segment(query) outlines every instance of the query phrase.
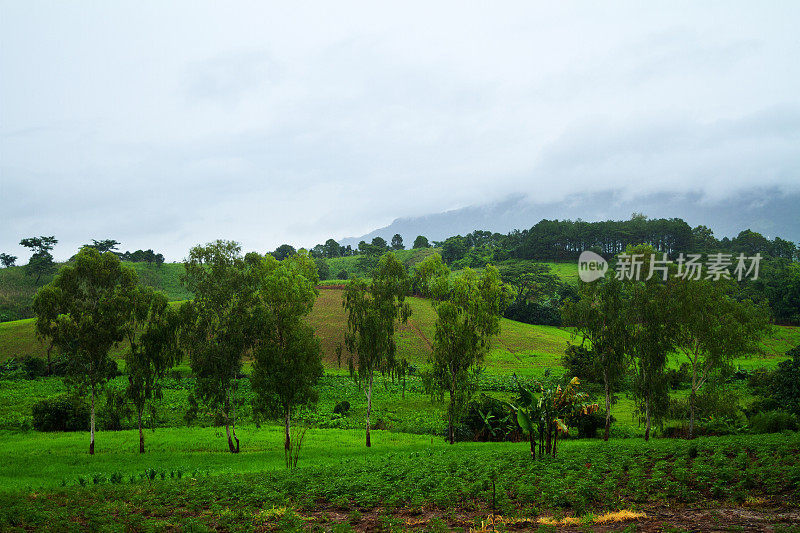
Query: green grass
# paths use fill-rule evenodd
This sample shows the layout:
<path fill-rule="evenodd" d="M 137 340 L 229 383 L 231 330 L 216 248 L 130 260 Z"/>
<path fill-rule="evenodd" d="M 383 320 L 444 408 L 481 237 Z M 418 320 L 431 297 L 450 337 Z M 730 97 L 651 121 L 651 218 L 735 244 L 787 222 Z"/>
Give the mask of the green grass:
<path fill-rule="evenodd" d="M 11 469 L 6 493 L 0 493 L 0 527 L 119 530 L 128 529 L 220 529 L 242 531 L 267 528 L 319 527 L 325 530 L 342 523 L 359 524 L 374 509 L 387 521 L 395 516 L 435 516 L 449 523 L 494 512 L 505 516 L 534 518 L 542 513 L 590 517 L 598 511 L 645 506 L 708 506 L 743 503 L 748 497 L 763 497 L 790 506 L 798 504 L 800 469 L 795 461 L 800 451 L 800 434 L 696 439 L 692 441 L 653 441 L 631 440 L 562 442 L 557 456 L 531 461 L 526 444 L 446 444 L 417 437 L 376 433 L 376 444 L 370 451 L 359 444 L 359 433 L 328 430 L 310 432 L 299 469 L 288 473 L 283 467 L 278 430 L 271 428 L 251 431 L 250 446 L 237 456 L 214 450 L 195 439 L 218 440 L 210 431 L 159 433 L 151 436 L 152 451 L 142 456 L 135 453 L 134 435 L 116 434 L 118 450 L 104 445 L 93 458 L 86 454 L 78 440 L 57 435 L 33 444 L 4 435 L 0 447 L 20 456 L 16 466 L 3 465 L 3 473 Z M 44 472 L 36 468 L 44 454 L 53 466 Z M 33 492 L 14 492 L 23 489 L 20 479 L 26 479 Z"/>
<path fill-rule="evenodd" d="M 35 277 L 26 275 L 24 267 L 0 268 L 0 323 L 34 317 L 32 305 L 33 299 L 38 289 L 52 280 L 53 275 L 43 276 L 37 285 Z M 152 264 L 143 263 L 123 262 L 124 265 L 133 268 L 137 273 L 141 284 L 164 292 L 171 301 L 188 299 L 192 296 L 181 284 L 180 277 L 185 271 L 182 263 L 165 263 L 159 266 Z M 64 264 L 57 264 L 58 268 Z"/>
<path fill-rule="evenodd" d="M 0 269 L 0 322 L 16 320 L 33 317 L 32 301 L 37 289 L 52 280 L 52 275 L 43 276 L 37 285 L 35 276 L 27 275 L 23 266 Z"/>

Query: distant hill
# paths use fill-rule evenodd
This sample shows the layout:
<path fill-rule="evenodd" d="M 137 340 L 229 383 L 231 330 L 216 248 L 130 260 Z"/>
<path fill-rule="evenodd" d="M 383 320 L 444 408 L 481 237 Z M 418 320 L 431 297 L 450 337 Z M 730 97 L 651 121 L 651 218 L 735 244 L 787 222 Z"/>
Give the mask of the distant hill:
<path fill-rule="evenodd" d="M 34 278 L 26 274 L 23 266 L 0 269 L 0 322 L 33 317 L 32 302 L 37 290 L 51 280 L 52 276 L 43 277 L 37 286 Z M 124 265 L 131 267 L 137 272 L 140 284 L 151 287 L 164 292 L 171 301 L 188 299 L 192 296 L 181 284 L 180 277 L 184 272 L 183 263 L 166 263 L 159 265 L 143 263 L 123 262 Z"/>
<path fill-rule="evenodd" d="M 507 233 L 515 229 L 528 229 L 543 219 L 581 219 L 587 221 L 614 220 L 627 220 L 633 212 L 642 213 L 651 218 L 681 218 L 692 226 L 705 225 L 713 230 L 717 238 L 734 237 L 743 230 L 750 229 L 772 239 L 777 236 L 795 242 L 800 241 L 800 193 L 786 194 L 776 190 L 752 189 L 718 201 L 705 198 L 698 194 L 657 193 L 628 198 L 615 191 L 592 194 L 576 195 L 557 202 L 535 203 L 535 194 L 514 196 L 500 202 L 474 206 L 416 217 L 398 218 L 389 225 L 364 235 L 340 240 L 340 244 L 355 246 L 362 240 L 369 242 L 377 235 L 389 241 L 394 234 L 400 234 L 409 246 L 417 235 L 424 235 L 430 240 L 441 240 L 457 234 L 465 235 L 477 229 L 503 233 Z"/>

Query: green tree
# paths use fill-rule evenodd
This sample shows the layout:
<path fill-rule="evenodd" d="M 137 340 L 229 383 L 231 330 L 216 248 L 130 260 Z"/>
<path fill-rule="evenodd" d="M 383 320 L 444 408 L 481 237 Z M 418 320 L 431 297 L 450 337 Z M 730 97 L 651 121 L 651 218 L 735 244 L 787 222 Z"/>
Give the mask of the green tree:
<path fill-rule="evenodd" d="M 285 458 L 287 467 L 293 466 L 290 432 L 292 411 L 299 406 L 315 403 L 319 397 L 315 386 L 323 371 L 319 342 L 312 327 L 305 321 L 318 294 L 316 287 L 318 280 L 314 263 L 307 255 L 299 254 L 279 262 L 268 256 L 258 267 L 253 269 L 257 290 L 257 299 L 255 317 L 257 325 L 257 341 L 253 352 L 254 360 L 251 382 L 257 396 L 256 407 L 259 412 L 266 414 L 279 414 L 284 421 L 285 431 Z"/>
<path fill-rule="evenodd" d="M 779 363 L 773 379 L 773 386 L 771 390 L 771 394 L 778 404 L 788 411 L 796 415 L 800 416 L 800 344 L 785 353 L 788 359 Z"/>
<path fill-rule="evenodd" d="M 334 258 L 342 256 L 342 247 L 333 239 L 328 239 L 323 246 L 323 251 L 326 258 Z"/>
<path fill-rule="evenodd" d="M 122 265 L 117 256 L 109 252 L 101 254 L 94 249 L 85 247 L 77 254 L 73 263 L 63 267 L 57 276 L 37 293 L 33 305 L 37 318 L 37 331 L 50 338 L 68 358 L 67 373 L 67 383 L 81 391 L 89 391 L 91 398 L 90 433 L 90 454 L 94 454 L 95 430 L 95 398 L 111 375 L 117 371 L 117 364 L 109 355 L 110 349 L 124 338 L 129 319 L 131 302 L 137 283 L 136 271 Z"/>
<path fill-rule="evenodd" d="M 450 264 L 461 259 L 465 256 L 468 249 L 466 239 L 459 235 L 450 237 L 441 244 L 442 252 L 442 257 L 446 264 Z"/>
<path fill-rule="evenodd" d="M 406 322 L 411 313 L 410 305 L 404 300 L 409 290 L 408 276 L 403 266 L 392 252 L 382 256 L 370 284 L 358 277 L 349 283 L 344 295 L 343 303 L 347 316 L 347 328 L 344 339 L 345 346 L 350 353 L 348 363 L 351 375 L 365 394 L 367 401 L 366 432 L 366 447 L 371 446 L 370 433 L 370 417 L 372 405 L 373 384 L 375 372 L 390 373 L 396 365 L 396 346 L 395 333 L 398 323 Z"/>
<path fill-rule="evenodd" d="M 114 252 L 117 250 L 117 246 L 121 243 L 120 242 L 112 239 L 107 239 L 99 241 L 92 238 L 92 244 L 84 245 L 94 248 L 100 252 L 101 254 L 109 251 Z"/>
<path fill-rule="evenodd" d="M 626 313 L 628 306 L 622 284 L 614 275 L 594 282 L 581 284 L 579 291 L 579 299 L 566 302 L 562 312 L 565 324 L 576 328 L 573 335 L 581 337 L 580 347 L 586 350 L 595 372 L 602 376 L 604 389 L 606 418 L 604 440 L 609 440 L 611 417 L 610 411 L 614 389 L 626 370 L 626 351 L 629 340 L 629 334 Z"/>
<path fill-rule="evenodd" d="M 428 239 L 425 236 L 419 235 L 414 240 L 412 248 L 414 249 L 425 248 L 429 248 L 430 246 Z"/>
<path fill-rule="evenodd" d="M 14 266 L 17 259 L 17 257 L 6 253 L 0 253 L 0 263 L 2 263 L 3 267 L 8 268 Z"/>
<path fill-rule="evenodd" d="M 48 274 L 53 271 L 55 266 L 52 255 L 50 252 L 58 241 L 54 236 L 40 236 L 21 239 L 20 245 L 31 249 L 33 253 L 26 267 L 27 275 L 35 275 L 37 285 L 42 276 Z"/>
<path fill-rule="evenodd" d="M 405 247 L 403 243 L 403 239 L 401 235 L 400 234 L 396 234 L 392 237 L 391 242 L 391 249 L 394 250 L 403 250 Z"/>
<path fill-rule="evenodd" d="M 388 244 L 387 244 L 386 240 L 381 237 L 374 237 L 371 242 L 372 246 L 377 248 L 381 254 L 382 253 L 390 248 Z"/>
<path fill-rule="evenodd" d="M 755 304 L 748 300 L 738 301 L 732 296 L 733 284 L 723 281 L 678 279 L 671 284 L 670 299 L 675 305 L 675 317 L 677 330 L 676 345 L 677 351 L 689 365 L 691 377 L 689 437 L 694 435 L 696 394 L 715 372 L 729 370 L 734 358 L 743 356 L 753 351 L 762 337 L 769 329 L 769 311 L 765 304 Z"/>
<path fill-rule="evenodd" d="M 629 307 L 626 314 L 629 327 L 629 339 L 628 350 L 634 373 L 633 378 L 633 396 L 640 419 L 645 425 L 644 439 L 648 441 L 653 421 L 660 424 L 669 407 L 669 383 L 666 373 L 668 354 L 674 350 L 676 332 L 673 302 L 669 294 L 669 287 L 662 277 L 649 275 L 652 266 L 656 266 L 653 260 L 658 258 L 654 248 L 648 244 L 627 248 L 626 253 L 630 255 L 641 255 L 643 264 L 642 268 L 648 275 L 642 276 L 642 280 L 631 280 L 626 283 L 630 292 Z"/>
<path fill-rule="evenodd" d="M 479 277 L 473 270 L 468 268 L 454 281 L 446 299 L 436 304 L 435 340 L 431 359 L 434 390 L 448 392 L 450 401 L 448 412 L 448 437 L 450 444 L 454 443 L 454 425 L 467 398 L 472 370 L 482 362 L 488 349 L 490 338 L 500 333 L 500 318 L 507 301 L 498 270 L 490 264 Z"/>
<path fill-rule="evenodd" d="M 137 287 L 132 296 L 129 308 L 130 314 L 126 330 L 126 336 L 130 347 L 125 356 L 125 369 L 128 379 L 127 395 L 136 410 L 139 434 L 139 453 L 145 452 L 142 418 L 145 408 L 154 401 L 162 398 L 161 380 L 169 369 L 175 366 L 180 360 L 182 355 L 177 342 L 177 334 L 179 326 L 179 315 L 169 304 L 165 295 L 146 287 Z"/>
<path fill-rule="evenodd" d="M 233 453 L 239 453 L 239 440 L 236 434 L 236 387 L 242 364 L 242 356 L 252 347 L 252 308 L 254 301 L 254 290 L 238 242 L 218 240 L 203 246 L 199 245 L 192 248 L 188 258 L 184 263 L 186 271 L 183 280 L 186 287 L 195 297 L 193 301 L 184 303 L 181 310 L 182 324 L 181 344 L 189 356 L 191 366 L 196 377 L 196 396 L 221 413 L 224 418 L 229 449 Z"/>
<path fill-rule="evenodd" d="M 417 266 L 412 277 L 412 289 L 414 293 L 422 296 L 436 300 L 440 300 L 446 296 L 449 290 L 449 280 L 450 270 L 444 263 L 441 257 L 437 252 L 425 258 L 421 263 L 420 262 Z"/>
<path fill-rule="evenodd" d="M 319 280 L 326 280 L 330 278 L 330 268 L 328 262 L 323 258 L 316 258 L 315 262 Z"/>
<path fill-rule="evenodd" d="M 288 244 L 283 244 L 278 246 L 275 251 L 270 254 L 278 260 L 282 260 L 297 253 L 296 249 L 292 246 Z"/>

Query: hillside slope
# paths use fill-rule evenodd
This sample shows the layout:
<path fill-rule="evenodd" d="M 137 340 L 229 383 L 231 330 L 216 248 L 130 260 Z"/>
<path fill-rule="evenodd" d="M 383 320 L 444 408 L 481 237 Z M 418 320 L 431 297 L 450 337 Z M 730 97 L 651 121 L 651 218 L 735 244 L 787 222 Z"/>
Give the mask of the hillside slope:
<path fill-rule="evenodd" d="M 503 319 L 500 334 L 492 343 L 492 347 L 485 363 L 488 371 L 499 374 L 541 375 L 547 368 L 559 367 L 565 347 L 571 336 L 569 330 L 548 326 L 536 326 Z M 342 344 L 347 321 L 342 304 L 343 290 L 336 288 L 323 288 L 308 319 L 320 339 L 326 370 L 334 373 L 347 371 L 346 350 L 340 362 L 337 358 L 337 345 Z M 413 365 L 419 367 L 425 366 L 432 348 L 436 315 L 429 301 L 419 298 L 409 298 L 412 314 L 407 324 L 401 327 L 398 335 L 399 357 L 404 357 Z M 36 339 L 34 329 L 34 318 L 10 322 L 0 323 L 0 363 L 8 358 L 30 355 L 41 357 L 46 356 L 46 346 Z M 759 351 L 751 358 L 744 358 L 735 362 L 747 367 L 766 366 L 772 367 L 785 358 L 784 353 L 800 343 L 800 327 L 779 327 L 761 343 Z M 121 356 L 126 347 L 120 344 L 114 351 L 114 356 Z"/>
<path fill-rule="evenodd" d="M 25 267 L 0 268 L 0 322 L 30 318 L 34 316 L 32 308 L 33 299 L 39 288 L 52 280 L 52 275 L 42 277 L 37 285 L 35 278 L 26 274 Z M 124 265 L 133 268 L 138 274 L 140 284 L 159 290 L 165 293 L 170 301 L 190 299 L 191 295 L 180 283 L 180 277 L 184 272 L 183 263 L 166 263 L 159 265 L 143 263 L 123 262 Z M 63 263 L 57 265 L 60 269 Z"/>

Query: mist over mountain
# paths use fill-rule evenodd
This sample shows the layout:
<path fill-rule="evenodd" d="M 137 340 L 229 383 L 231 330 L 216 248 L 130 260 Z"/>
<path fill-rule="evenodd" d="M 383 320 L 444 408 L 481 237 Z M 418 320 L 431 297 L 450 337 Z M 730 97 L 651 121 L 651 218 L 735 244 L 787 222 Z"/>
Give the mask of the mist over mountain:
<path fill-rule="evenodd" d="M 711 228 L 717 238 L 732 237 L 747 229 L 758 232 L 771 239 L 777 237 L 800 243 L 800 192 L 785 193 L 777 189 L 748 189 L 722 199 L 709 198 L 699 193 L 655 193 L 632 197 L 619 191 L 611 190 L 599 193 L 574 195 L 557 202 L 537 203 L 530 196 L 516 195 L 499 202 L 470 206 L 459 209 L 416 217 L 398 218 L 389 225 L 361 236 L 342 239 L 339 244 L 357 246 L 362 239 L 368 242 L 377 235 L 389 241 L 394 234 L 400 234 L 408 248 L 417 235 L 424 235 L 430 240 L 441 240 L 457 234 L 464 235 L 478 229 L 502 233 L 530 228 L 542 219 L 580 219 L 591 222 L 606 220 L 626 220 L 634 213 L 642 213 L 651 218 L 681 218 L 692 226 L 705 225 Z"/>

